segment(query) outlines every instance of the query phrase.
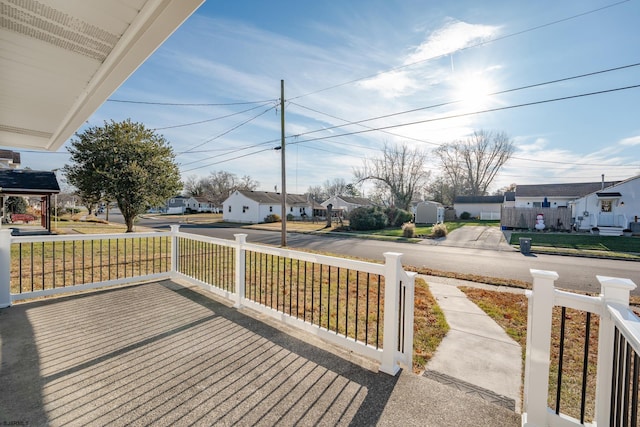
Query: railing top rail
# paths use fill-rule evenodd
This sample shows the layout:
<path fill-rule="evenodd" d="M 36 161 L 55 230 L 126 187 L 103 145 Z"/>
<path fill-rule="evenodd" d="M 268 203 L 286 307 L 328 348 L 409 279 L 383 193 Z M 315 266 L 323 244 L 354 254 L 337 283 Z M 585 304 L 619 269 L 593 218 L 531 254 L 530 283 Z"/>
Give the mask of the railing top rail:
<path fill-rule="evenodd" d="M 602 303 L 603 299 L 599 296 L 597 297 L 573 293 L 555 289 L 554 292 L 555 298 L 554 305 L 578 310 L 587 311 L 595 314 L 602 315 L 602 310 L 603 306 Z"/>
<path fill-rule="evenodd" d="M 607 308 L 612 317 L 613 320 L 618 329 L 632 347 L 636 353 L 640 355 L 640 320 L 633 311 L 623 304 L 613 303 L 607 304 Z"/>
<path fill-rule="evenodd" d="M 54 235 L 15 236 L 11 236 L 11 243 L 31 243 L 69 241 L 96 240 L 121 239 L 131 239 L 155 237 L 171 236 L 171 233 L 167 231 L 158 231 L 156 232 L 130 233 L 96 234 L 76 234 Z"/>
<path fill-rule="evenodd" d="M 236 243 L 234 240 L 230 240 L 226 239 L 207 236 L 197 235 L 197 234 L 181 232 L 177 232 L 176 235 L 179 237 L 186 238 L 207 243 L 213 243 L 218 244 L 222 246 L 235 247 Z"/>
<path fill-rule="evenodd" d="M 271 255 L 280 256 L 310 262 L 329 265 L 377 274 L 384 275 L 385 271 L 384 264 L 378 264 L 369 262 L 347 259 L 325 255 L 311 253 L 262 245 L 248 243 L 243 246 L 247 250 L 265 253 Z"/>

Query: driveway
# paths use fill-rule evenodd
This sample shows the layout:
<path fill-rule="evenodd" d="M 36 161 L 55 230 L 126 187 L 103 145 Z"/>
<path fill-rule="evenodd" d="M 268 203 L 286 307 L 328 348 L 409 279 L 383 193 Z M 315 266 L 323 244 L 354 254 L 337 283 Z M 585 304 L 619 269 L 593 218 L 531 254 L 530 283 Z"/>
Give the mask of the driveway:
<path fill-rule="evenodd" d="M 450 232 L 446 237 L 438 239 L 426 239 L 419 243 L 428 245 L 458 247 L 480 249 L 486 249 L 500 251 L 517 251 L 507 242 L 510 235 L 510 231 L 502 231 L 499 227 L 487 226 L 464 226 Z"/>

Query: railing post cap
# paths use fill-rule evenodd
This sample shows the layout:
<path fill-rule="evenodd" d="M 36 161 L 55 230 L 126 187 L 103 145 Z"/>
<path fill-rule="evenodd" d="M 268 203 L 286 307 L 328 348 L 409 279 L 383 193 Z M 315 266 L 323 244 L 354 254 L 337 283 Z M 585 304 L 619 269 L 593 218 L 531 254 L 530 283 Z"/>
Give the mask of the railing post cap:
<path fill-rule="evenodd" d="M 597 275 L 596 278 L 600 283 L 603 289 L 608 288 L 613 288 L 623 290 L 633 291 L 637 287 L 635 283 L 631 280 L 626 278 L 621 278 Z"/>
<path fill-rule="evenodd" d="M 237 241 L 244 242 L 245 242 L 248 235 L 249 234 L 243 233 L 236 233 L 238 234 L 234 234 L 234 238 L 235 237 Z"/>
<path fill-rule="evenodd" d="M 384 251 L 383 256 L 388 259 L 401 258 L 403 255 L 403 253 L 395 252 L 385 252 Z"/>
<path fill-rule="evenodd" d="M 541 270 L 535 269 L 530 269 L 530 274 L 535 278 L 555 280 L 557 280 L 559 277 L 558 273 L 554 271 Z"/>
<path fill-rule="evenodd" d="M 180 227 L 180 225 L 178 224 L 171 224 L 170 227 L 171 231 L 174 232 L 178 232 Z"/>

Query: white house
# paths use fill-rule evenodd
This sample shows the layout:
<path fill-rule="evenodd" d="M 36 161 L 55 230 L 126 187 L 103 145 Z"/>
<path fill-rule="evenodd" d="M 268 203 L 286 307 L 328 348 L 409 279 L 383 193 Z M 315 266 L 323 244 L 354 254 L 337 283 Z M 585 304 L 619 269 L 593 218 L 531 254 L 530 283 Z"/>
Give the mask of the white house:
<path fill-rule="evenodd" d="M 469 213 L 472 218 L 476 218 L 484 220 L 495 220 L 500 219 L 502 205 L 503 205 L 505 197 L 504 195 L 500 195 L 496 196 L 457 196 L 454 200 L 454 209 L 458 218 L 465 212 Z"/>
<path fill-rule="evenodd" d="M 321 203 L 321 204 L 325 209 L 330 203 L 332 206 L 332 211 L 342 211 L 345 217 L 350 211 L 359 207 L 369 206 L 373 206 L 374 204 L 371 200 L 366 198 L 360 197 L 338 196 L 333 196 Z"/>
<path fill-rule="evenodd" d="M 638 223 L 640 216 L 640 175 L 621 181 L 609 186 L 601 186 L 601 188 L 571 202 L 572 214 L 576 220 L 576 227 L 580 230 L 587 230 L 593 227 L 600 227 L 600 234 L 603 234 L 603 227 L 609 227 L 612 234 L 621 234 L 622 229 L 639 227 Z"/>
<path fill-rule="evenodd" d="M 21 161 L 20 160 L 20 153 L 9 150 L 0 149 L 0 169 L 17 169 L 20 165 Z"/>
<path fill-rule="evenodd" d="M 182 214 L 186 212 L 197 212 L 198 210 L 199 202 L 195 198 L 191 197 L 180 196 L 176 196 L 171 198 L 167 202 L 167 214 Z"/>
<path fill-rule="evenodd" d="M 258 191 L 236 190 L 223 202 L 223 220 L 228 222 L 249 223 L 259 223 L 264 222 L 266 217 L 270 215 L 275 214 L 282 217 L 281 206 L 281 193 Z M 285 215 L 293 215 L 294 219 L 304 219 L 313 215 L 314 205 L 313 201 L 305 195 L 291 194 L 287 194 L 287 198 L 285 208 Z"/>
<path fill-rule="evenodd" d="M 610 181 L 606 182 L 603 180 L 599 182 L 574 183 L 558 184 L 517 185 L 515 193 L 515 207 L 520 208 L 536 208 L 547 207 L 552 208 L 567 207 L 576 200 L 589 194 L 611 186 L 619 182 L 617 181 Z"/>

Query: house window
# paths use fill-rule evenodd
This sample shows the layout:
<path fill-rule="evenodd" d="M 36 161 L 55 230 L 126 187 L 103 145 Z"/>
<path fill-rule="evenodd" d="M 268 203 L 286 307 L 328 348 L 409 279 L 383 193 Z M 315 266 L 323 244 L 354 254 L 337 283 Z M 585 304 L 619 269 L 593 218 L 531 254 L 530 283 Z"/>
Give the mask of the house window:
<path fill-rule="evenodd" d="M 536 208 L 541 208 L 542 206 L 542 202 L 533 202 L 533 207 Z"/>
<path fill-rule="evenodd" d="M 273 206 L 270 206 L 269 208 L 269 212 L 273 212 Z"/>
<path fill-rule="evenodd" d="M 290 212 L 293 212 L 293 207 L 290 207 Z"/>
<path fill-rule="evenodd" d="M 243 206 L 242 211 L 244 213 L 250 208 L 247 206 Z"/>
<path fill-rule="evenodd" d="M 173 204 L 175 203 L 175 199 L 173 197 L 171 200 L 170 198 L 170 203 Z"/>
<path fill-rule="evenodd" d="M 232 209 L 231 210 L 231 205 L 229 205 L 228 208 L 228 212 L 230 213 Z"/>
<path fill-rule="evenodd" d="M 612 201 L 610 200 L 602 200 L 601 203 L 601 212 L 612 212 Z"/>

